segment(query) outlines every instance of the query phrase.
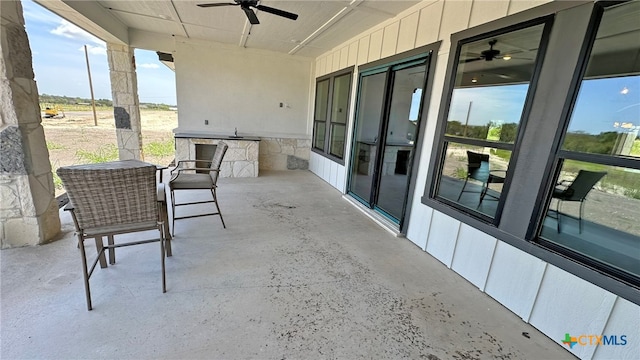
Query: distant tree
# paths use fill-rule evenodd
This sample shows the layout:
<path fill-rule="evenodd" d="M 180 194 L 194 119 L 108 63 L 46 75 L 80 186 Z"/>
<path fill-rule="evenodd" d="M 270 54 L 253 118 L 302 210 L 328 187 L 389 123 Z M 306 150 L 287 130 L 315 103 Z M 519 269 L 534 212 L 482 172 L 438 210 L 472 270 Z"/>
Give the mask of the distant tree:
<path fill-rule="evenodd" d="M 470 138 L 481 139 L 486 139 L 488 134 L 489 128 L 489 124 L 485 125 L 463 125 L 458 121 L 452 120 L 447 123 L 446 135 L 459 136 Z"/>
<path fill-rule="evenodd" d="M 617 132 L 603 132 L 597 135 L 589 134 L 582 131 L 578 131 L 574 132 L 568 132 L 563 145 L 563 149 L 572 151 L 599 154 L 611 154 L 613 150 L 619 135 Z"/>
<path fill-rule="evenodd" d="M 503 124 L 501 130 L 500 134 L 500 138 L 499 138 L 501 142 L 514 143 L 516 138 L 517 133 L 518 125 L 517 123 L 506 123 L 508 124 Z"/>

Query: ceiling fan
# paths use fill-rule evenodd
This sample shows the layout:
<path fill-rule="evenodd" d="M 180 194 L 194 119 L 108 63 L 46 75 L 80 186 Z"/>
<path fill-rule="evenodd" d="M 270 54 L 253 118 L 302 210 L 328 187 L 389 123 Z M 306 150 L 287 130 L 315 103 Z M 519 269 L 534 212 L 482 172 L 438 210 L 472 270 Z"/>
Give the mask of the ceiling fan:
<path fill-rule="evenodd" d="M 479 61 L 480 60 L 491 61 L 496 58 L 505 58 L 504 56 L 500 56 L 501 52 L 500 50 L 492 48 L 497 42 L 496 38 L 488 42 L 489 46 L 489 49 L 482 51 L 478 56 L 474 58 L 466 59 L 462 62 L 468 63 L 469 62 Z"/>
<path fill-rule="evenodd" d="M 197 4 L 197 6 L 205 8 L 208 7 L 233 6 L 240 6 L 245 13 L 249 21 L 253 26 L 260 23 L 252 7 L 258 10 L 262 11 L 283 17 L 293 20 L 297 20 L 298 15 L 293 13 L 271 7 L 263 5 L 259 5 L 257 0 L 233 0 L 233 3 L 213 3 Z"/>

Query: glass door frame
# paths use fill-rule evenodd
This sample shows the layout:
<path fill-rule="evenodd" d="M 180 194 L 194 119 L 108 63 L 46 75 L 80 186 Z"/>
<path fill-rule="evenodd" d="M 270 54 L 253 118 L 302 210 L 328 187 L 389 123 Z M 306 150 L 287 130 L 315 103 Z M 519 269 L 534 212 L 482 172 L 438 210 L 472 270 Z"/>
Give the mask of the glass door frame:
<path fill-rule="evenodd" d="M 426 88 L 431 82 L 432 73 L 431 69 L 433 58 L 433 51 L 422 51 L 416 55 L 408 56 L 398 60 L 384 63 L 359 72 L 353 127 L 351 138 L 351 150 L 347 181 L 346 193 L 368 208 L 373 210 L 395 224 L 402 230 L 405 221 L 408 202 L 408 196 L 410 191 L 413 172 L 417 158 L 416 153 L 419 148 L 422 123 L 422 115 L 426 106 L 425 100 L 430 92 Z M 378 131 L 378 143 L 386 145 L 386 130 L 389 125 L 388 121 L 391 108 L 391 102 L 393 93 L 394 75 L 396 71 L 420 65 L 425 65 L 425 76 L 422 84 L 423 88 L 418 116 L 416 138 L 414 145 L 414 155 L 409 163 L 410 167 L 407 175 L 408 179 L 406 184 L 401 216 L 397 219 L 386 211 L 376 205 L 378 195 L 379 195 L 381 163 L 383 161 L 384 151 L 376 151 L 372 179 L 372 183 L 368 199 L 365 199 L 351 190 L 353 173 L 357 155 L 355 145 L 357 138 L 358 115 L 361 110 L 362 90 L 363 78 L 382 73 L 386 73 L 384 88 L 385 92 L 381 106 L 381 115 Z"/>
<path fill-rule="evenodd" d="M 412 172 L 414 167 L 413 160 L 415 156 L 411 156 L 409 163 L 409 168 L 407 174 L 407 182 L 404 188 L 404 195 L 402 208 L 399 219 L 398 219 L 378 205 L 382 178 L 380 172 L 383 164 L 385 151 L 387 144 L 388 128 L 390 124 L 391 109 L 393 100 L 393 94 L 396 77 L 396 73 L 401 70 L 415 67 L 424 66 L 424 78 L 421 84 L 423 89 L 420 101 L 420 105 L 415 128 L 420 129 L 422 111 L 424 103 L 425 88 L 427 84 L 429 53 L 414 60 L 405 61 L 389 67 L 385 92 L 384 109 L 380 129 L 380 136 L 381 142 L 379 156 L 376 160 L 376 175 L 372 189 L 374 193 L 372 200 L 372 208 L 376 211 L 382 214 L 386 218 L 400 226 L 405 216 L 407 205 Z M 417 147 L 417 140 L 413 145 L 413 154 L 415 154 Z M 416 139 L 420 135 L 419 129 L 416 133 Z"/>

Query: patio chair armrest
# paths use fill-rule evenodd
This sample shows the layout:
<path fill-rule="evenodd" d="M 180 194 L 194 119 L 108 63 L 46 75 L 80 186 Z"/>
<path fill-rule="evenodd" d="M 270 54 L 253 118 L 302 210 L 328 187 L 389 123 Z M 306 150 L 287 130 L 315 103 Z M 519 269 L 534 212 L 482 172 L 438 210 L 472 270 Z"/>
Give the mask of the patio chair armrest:
<path fill-rule="evenodd" d="M 166 202 L 166 195 L 165 188 L 165 184 L 161 183 L 158 183 L 157 186 L 157 200 L 160 202 Z"/>
<path fill-rule="evenodd" d="M 172 173 L 171 179 L 169 180 L 169 184 L 170 183 L 176 180 L 183 172 L 184 171 L 193 171 L 197 170 L 209 172 L 209 173 L 214 172 L 219 172 L 219 169 L 203 168 L 183 168 L 178 170 L 176 173 Z"/>
<path fill-rule="evenodd" d="M 176 170 L 178 170 L 177 172 L 178 174 L 184 171 L 194 171 L 196 170 L 201 171 L 214 172 L 218 172 L 219 170 L 220 169 L 204 168 L 196 167 L 194 168 L 181 168 Z"/>
<path fill-rule="evenodd" d="M 170 172 L 170 174 L 173 174 L 177 169 L 178 171 L 183 168 L 183 164 L 191 163 L 204 162 L 210 162 L 210 160 L 200 160 L 196 159 L 194 160 L 190 159 L 188 160 L 182 160 L 178 161 L 176 165 Z"/>

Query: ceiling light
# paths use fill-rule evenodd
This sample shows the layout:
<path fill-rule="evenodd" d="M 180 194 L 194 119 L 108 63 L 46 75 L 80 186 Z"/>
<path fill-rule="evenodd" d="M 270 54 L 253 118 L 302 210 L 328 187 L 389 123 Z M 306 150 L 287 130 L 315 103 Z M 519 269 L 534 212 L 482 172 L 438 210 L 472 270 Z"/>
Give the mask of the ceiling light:
<path fill-rule="evenodd" d="M 505 55 L 504 57 L 503 55 L 503 60 L 507 61 L 512 59 L 513 58 L 509 55 Z"/>
<path fill-rule="evenodd" d="M 478 83 L 476 82 L 478 81 L 475 77 L 471 79 L 471 82 L 474 83 Z"/>
<path fill-rule="evenodd" d="M 625 86 L 620 92 L 620 94 L 625 95 L 629 93 L 629 89 Z"/>

